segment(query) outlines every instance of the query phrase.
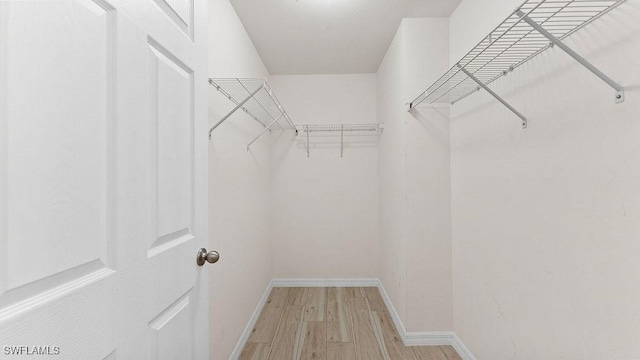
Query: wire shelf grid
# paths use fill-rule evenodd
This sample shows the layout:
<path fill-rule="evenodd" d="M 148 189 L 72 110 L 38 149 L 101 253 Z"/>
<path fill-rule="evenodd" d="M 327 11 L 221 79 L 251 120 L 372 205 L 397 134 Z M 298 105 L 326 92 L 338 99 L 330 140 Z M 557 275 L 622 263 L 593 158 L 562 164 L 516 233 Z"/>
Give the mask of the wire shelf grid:
<path fill-rule="evenodd" d="M 465 69 L 481 82 L 487 85 L 504 76 L 551 46 L 550 40 L 523 20 L 522 14 L 527 16 L 548 31 L 552 35 L 561 40 L 623 3 L 626 0 L 527 0 L 457 63 L 409 104 L 412 108 L 423 102 L 432 103 L 455 103 L 482 88 L 462 69 Z"/>
<path fill-rule="evenodd" d="M 232 102 L 237 106 L 243 101 L 250 97 L 251 98 L 239 107 L 242 110 L 265 127 L 274 122 L 283 129 L 292 130 L 296 130 L 296 127 L 266 80 L 254 78 L 210 78 L 209 83 Z"/>
<path fill-rule="evenodd" d="M 298 130 L 307 133 L 339 133 L 343 132 L 352 135 L 377 135 L 382 128 L 380 124 L 374 123 L 376 124 L 320 124 L 298 125 Z"/>
<path fill-rule="evenodd" d="M 340 136 L 340 156 L 344 157 L 345 141 L 345 137 L 352 136 L 352 137 L 367 136 L 375 136 L 380 134 L 383 128 L 383 124 L 373 123 L 367 124 L 314 124 L 298 125 L 298 131 L 304 132 L 306 140 L 305 145 L 307 157 L 310 157 L 310 140 L 311 134 L 315 134 L 314 137 L 336 136 Z"/>

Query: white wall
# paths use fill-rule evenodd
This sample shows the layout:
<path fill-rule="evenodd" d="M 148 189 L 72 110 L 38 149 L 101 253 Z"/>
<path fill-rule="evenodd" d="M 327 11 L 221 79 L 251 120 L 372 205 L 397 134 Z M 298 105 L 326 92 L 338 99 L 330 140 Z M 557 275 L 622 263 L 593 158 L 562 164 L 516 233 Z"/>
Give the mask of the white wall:
<path fill-rule="evenodd" d="M 340 157 L 340 134 L 325 136 L 310 136 L 310 157 L 307 157 L 305 132 L 301 132 L 297 138 L 287 133 L 273 143 L 273 175 L 271 183 L 273 278 L 377 278 L 379 265 L 377 162 L 377 137 L 360 137 L 344 136 L 344 157 Z M 271 76 L 270 83 L 284 107 L 296 124 L 376 123 L 376 77 L 374 73 L 353 75 L 317 75 Z"/>
<path fill-rule="evenodd" d="M 405 189 L 406 185 L 405 158 L 405 136 L 403 116 L 405 98 L 402 88 L 403 73 L 402 66 L 404 43 L 403 26 L 400 26 L 378 70 L 377 77 L 377 95 L 378 122 L 385 124 L 385 128 L 379 142 L 378 153 L 378 175 L 380 223 L 379 228 L 382 254 L 380 279 L 402 321 L 406 324 L 407 315 L 406 300 L 407 294 L 406 279 L 407 267 L 406 250 L 406 201 Z"/>
<path fill-rule="evenodd" d="M 211 359 L 216 360 L 228 359 L 235 345 L 271 278 L 269 206 L 270 179 L 271 173 L 270 148 L 265 141 L 254 144 L 251 152 L 246 152 L 246 144 L 263 129 L 261 125 L 239 111 L 214 131 L 210 144 L 210 239 L 209 250 L 218 250 L 222 256 L 219 262 L 208 267 L 211 272 L 211 309 L 210 313 L 211 339 Z M 266 78 L 268 73 L 228 0 L 210 0 L 209 77 L 245 77 Z M 212 125 L 233 108 L 233 104 L 211 87 L 210 121 Z"/>
<path fill-rule="evenodd" d="M 556 48 L 547 51 L 491 86 L 529 119 L 529 127 L 522 131 L 519 119 L 483 91 L 452 106 L 451 141 L 454 302 L 454 330 L 479 360 L 506 359 L 640 359 L 640 240 L 640 117 L 640 74 L 636 67 L 640 54 L 640 4 L 627 1 L 617 9 L 568 38 L 566 42 L 627 89 L 625 103 L 614 105 L 613 90 Z M 464 0 L 451 19 L 451 60 L 456 61 L 519 4 L 519 0 L 484 1 Z M 495 8 L 494 16 L 484 11 L 487 7 Z"/>
<path fill-rule="evenodd" d="M 640 56 L 640 5 L 631 1 L 567 39 L 569 44 L 627 88 L 625 104 L 613 104 L 613 91 L 557 49 L 549 50 L 491 86 L 531 119 L 525 131 L 516 117 L 482 91 L 450 108 L 424 105 L 408 114 L 404 106 L 520 4 L 520 0 L 464 0 L 448 22 L 444 19 L 405 19 L 376 75 L 271 76 L 271 84 L 296 123 L 385 122 L 379 145 L 348 141 L 343 159 L 336 138 L 312 139 L 311 158 L 306 157 L 303 138 L 274 131 L 270 138 L 261 139 L 246 153 L 245 146 L 262 127 L 240 114 L 215 131 L 211 146 L 211 247 L 221 251 L 222 260 L 212 268 L 212 359 L 226 359 L 271 277 L 380 277 L 408 332 L 454 330 L 479 359 L 640 359 L 640 267 L 636 266 L 640 248 L 640 198 L 638 194 L 640 151 L 640 74 L 627 64 Z M 211 76 L 265 77 L 269 75 L 227 0 L 212 0 Z M 212 123 L 232 107 L 226 99 L 213 96 Z"/>
<path fill-rule="evenodd" d="M 411 112 L 404 112 L 406 137 L 407 237 L 407 306 L 408 318 L 406 324 L 408 331 L 435 331 L 450 330 L 452 326 L 451 249 L 450 184 L 449 113 L 448 106 L 420 106 Z M 448 68 L 448 19 L 407 19 L 403 21 L 405 40 L 405 57 L 404 61 L 406 101 L 413 99 Z"/>
<path fill-rule="evenodd" d="M 407 331 L 421 332 L 450 330 L 452 325 L 450 195 L 448 106 L 422 106 L 409 113 L 403 104 L 411 100 L 448 68 L 448 20 L 437 18 L 418 19 L 404 19 L 378 71 L 378 120 L 386 124 L 379 146 L 380 232 L 383 254 L 381 279 Z"/>

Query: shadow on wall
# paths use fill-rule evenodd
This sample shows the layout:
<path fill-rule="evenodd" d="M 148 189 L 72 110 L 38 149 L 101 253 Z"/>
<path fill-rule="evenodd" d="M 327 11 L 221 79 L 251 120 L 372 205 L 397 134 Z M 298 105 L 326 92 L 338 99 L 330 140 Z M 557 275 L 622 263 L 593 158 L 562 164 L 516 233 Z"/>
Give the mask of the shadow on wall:
<path fill-rule="evenodd" d="M 437 143 L 446 146 L 446 150 L 448 151 L 449 141 L 449 134 L 448 127 L 445 129 L 436 125 L 443 122 L 450 122 L 448 104 L 433 104 L 429 105 L 425 104 L 421 104 L 408 113 L 413 117 L 413 123 L 418 125 L 429 134 L 429 136 L 438 140 Z"/>

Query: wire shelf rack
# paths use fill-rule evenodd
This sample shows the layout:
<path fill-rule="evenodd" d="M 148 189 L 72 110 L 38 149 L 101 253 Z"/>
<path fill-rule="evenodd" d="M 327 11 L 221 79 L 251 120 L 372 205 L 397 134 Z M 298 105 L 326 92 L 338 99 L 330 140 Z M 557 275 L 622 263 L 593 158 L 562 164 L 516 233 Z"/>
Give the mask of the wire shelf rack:
<path fill-rule="evenodd" d="M 340 154 L 342 158 L 344 155 L 344 136 L 375 136 L 379 135 L 383 128 L 383 124 L 373 123 L 371 124 L 316 124 L 298 125 L 298 131 L 305 132 L 306 140 L 305 148 L 306 146 L 307 157 L 310 157 L 310 134 L 315 133 L 320 136 L 340 136 Z"/>
<path fill-rule="evenodd" d="M 566 46 L 562 40 L 616 7 L 626 0 L 527 0 L 490 33 L 457 63 L 410 103 L 410 110 L 421 103 L 455 103 L 483 88 L 489 92 L 523 119 L 523 127 L 526 127 L 526 119 L 490 90 L 486 86 L 505 75 L 553 45 L 557 45 L 610 85 L 616 90 L 616 102 L 623 101 L 622 88 Z"/>
<path fill-rule="evenodd" d="M 377 135 L 382 128 L 380 124 L 374 123 L 376 124 L 319 124 L 299 125 L 297 130 L 307 133 L 339 133 L 341 132 L 352 133 L 352 135 Z"/>
<path fill-rule="evenodd" d="M 210 78 L 209 82 L 215 89 L 226 97 L 237 106 L 210 129 L 209 134 L 210 138 L 212 132 L 235 112 L 241 110 L 258 122 L 265 128 L 262 133 L 251 142 L 248 147 L 256 140 L 273 126 L 278 125 L 281 129 L 297 131 L 296 127 L 273 91 L 265 79 L 251 78 Z"/>

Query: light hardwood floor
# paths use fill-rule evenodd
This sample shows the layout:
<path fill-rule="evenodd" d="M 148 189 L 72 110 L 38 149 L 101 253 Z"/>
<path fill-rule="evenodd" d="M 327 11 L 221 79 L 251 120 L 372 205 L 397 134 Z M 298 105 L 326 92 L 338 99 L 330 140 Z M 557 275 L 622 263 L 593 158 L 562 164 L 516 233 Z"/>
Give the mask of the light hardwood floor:
<path fill-rule="evenodd" d="M 462 360 L 452 346 L 431 346 L 409 347 L 404 346 L 378 289 L 374 287 L 366 288 L 353 287 L 349 288 L 273 288 L 266 304 L 240 356 L 240 360 L 294 360 L 303 359 L 326 360 Z"/>

